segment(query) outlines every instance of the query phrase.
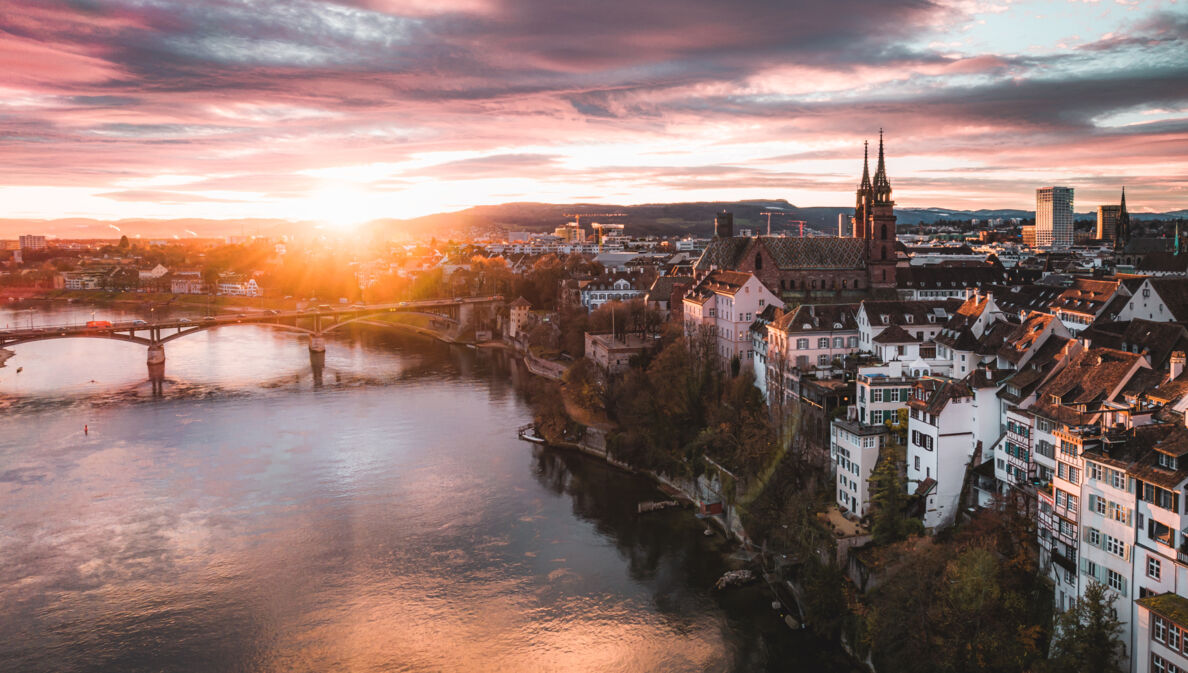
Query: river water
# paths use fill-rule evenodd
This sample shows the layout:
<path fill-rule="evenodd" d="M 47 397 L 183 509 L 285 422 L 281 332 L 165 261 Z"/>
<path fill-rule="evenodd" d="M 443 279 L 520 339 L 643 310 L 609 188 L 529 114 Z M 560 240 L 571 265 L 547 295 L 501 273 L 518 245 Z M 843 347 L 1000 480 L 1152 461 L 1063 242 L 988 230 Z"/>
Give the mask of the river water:
<path fill-rule="evenodd" d="M 298 336 L 255 326 L 228 326 L 168 343 L 164 397 L 152 398 L 143 346 L 98 339 L 53 340 L 20 346 L 0 372 L 0 671 L 393 671 L 424 672 L 849 670 L 836 650 L 779 623 L 759 588 L 716 593 L 709 587 L 729 565 L 720 536 L 704 537 L 704 526 L 685 510 L 636 515 L 637 502 L 662 498 L 649 483 L 583 457 L 517 441 L 514 430 L 532 417 L 513 384 L 520 372 L 500 354 L 444 345 L 380 329 L 364 329 L 328 340 L 323 386 L 315 388 L 305 343 Z M 67 324 L 91 319 L 91 307 L 45 306 L 24 312 L 0 309 L 0 324 Z M 139 317 L 139 312 L 100 308 L 96 318 Z"/>

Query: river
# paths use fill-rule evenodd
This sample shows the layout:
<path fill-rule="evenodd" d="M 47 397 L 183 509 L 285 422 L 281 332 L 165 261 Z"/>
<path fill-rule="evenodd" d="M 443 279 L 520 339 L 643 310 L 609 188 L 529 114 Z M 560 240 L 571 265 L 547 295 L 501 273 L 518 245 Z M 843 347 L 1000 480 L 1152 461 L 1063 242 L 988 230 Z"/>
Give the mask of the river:
<path fill-rule="evenodd" d="M 109 671 L 708 672 L 850 670 L 837 650 L 779 622 L 759 587 L 717 593 L 711 584 L 729 566 L 724 543 L 685 510 L 636 515 L 637 502 L 662 498 L 649 483 L 587 458 L 519 442 L 514 430 L 532 416 L 513 385 L 520 372 L 499 353 L 456 347 L 371 327 L 328 339 L 323 387 L 315 387 L 305 344 L 297 335 L 255 326 L 225 326 L 168 343 L 164 397 L 152 398 L 143 346 L 98 339 L 57 340 L 21 345 L 0 372 L 0 669 L 7 671 Z M 44 305 L 24 312 L 0 309 L 0 324 L 59 324 L 91 319 L 91 307 Z M 98 308 L 96 318 L 141 317 L 138 312 Z"/>

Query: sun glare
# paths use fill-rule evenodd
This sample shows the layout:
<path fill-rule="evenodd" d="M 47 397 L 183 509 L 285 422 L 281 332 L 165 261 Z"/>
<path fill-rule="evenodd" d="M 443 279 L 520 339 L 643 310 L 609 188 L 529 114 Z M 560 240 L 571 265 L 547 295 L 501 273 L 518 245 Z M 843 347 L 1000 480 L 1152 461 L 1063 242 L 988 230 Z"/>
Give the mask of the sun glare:
<path fill-rule="evenodd" d="M 374 206 L 369 194 L 359 187 L 339 184 L 325 186 L 312 193 L 307 200 L 308 207 L 306 217 L 317 222 L 323 228 L 340 231 L 348 231 L 366 222 L 384 216 Z"/>

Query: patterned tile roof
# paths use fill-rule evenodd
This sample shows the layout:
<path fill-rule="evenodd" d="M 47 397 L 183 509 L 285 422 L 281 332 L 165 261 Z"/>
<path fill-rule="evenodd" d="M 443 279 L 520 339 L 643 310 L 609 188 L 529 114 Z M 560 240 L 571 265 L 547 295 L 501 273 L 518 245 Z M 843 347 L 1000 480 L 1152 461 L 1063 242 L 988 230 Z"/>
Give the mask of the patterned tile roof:
<path fill-rule="evenodd" d="M 865 268 L 864 250 L 865 246 L 863 239 L 832 237 L 766 237 L 758 239 L 781 269 L 858 269 Z"/>
<path fill-rule="evenodd" d="M 756 252 L 758 247 L 763 247 L 779 269 L 865 269 L 864 244 L 862 239 L 834 237 L 773 237 L 752 238 L 736 237 L 712 239 L 694 266 L 697 273 L 706 272 L 713 268 L 728 269 L 737 268 L 745 257 Z"/>

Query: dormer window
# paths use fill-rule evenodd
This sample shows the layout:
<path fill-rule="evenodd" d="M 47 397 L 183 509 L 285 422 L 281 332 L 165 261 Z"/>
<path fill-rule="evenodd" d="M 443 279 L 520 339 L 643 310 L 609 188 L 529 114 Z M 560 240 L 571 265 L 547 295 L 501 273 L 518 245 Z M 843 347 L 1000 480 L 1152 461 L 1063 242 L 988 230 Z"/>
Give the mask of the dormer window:
<path fill-rule="evenodd" d="M 1061 404 L 1061 400 L 1059 395 L 1051 394 L 1049 397 L 1051 403 L 1057 405 Z"/>
<path fill-rule="evenodd" d="M 1177 468 L 1177 458 L 1163 453 L 1157 453 L 1159 466 L 1166 469 L 1175 471 Z"/>

